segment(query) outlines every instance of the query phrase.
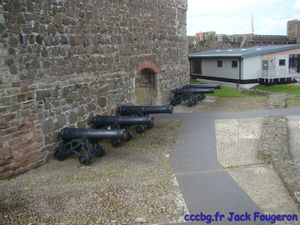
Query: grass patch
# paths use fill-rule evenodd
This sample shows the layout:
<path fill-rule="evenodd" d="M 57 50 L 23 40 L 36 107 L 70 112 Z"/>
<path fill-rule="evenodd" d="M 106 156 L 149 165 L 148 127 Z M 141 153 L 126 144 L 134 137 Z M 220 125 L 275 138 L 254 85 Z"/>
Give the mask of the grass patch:
<path fill-rule="evenodd" d="M 190 84 L 200 84 L 201 82 L 195 79 L 190 79 Z"/>
<path fill-rule="evenodd" d="M 223 87 L 220 89 L 215 89 L 215 92 L 212 94 L 206 94 L 209 96 L 221 97 L 234 98 L 251 97 L 263 97 L 263 96 L 255 94 L 256 93 L 241 93 L 237 90 L 229 87 Z M 195 79 L 190 79 L 190 84 L 200 84 L 201 82 Z"/>
<path fill-rule="evenodd" d="M 212 94 L 206 94 L 209 96 L 221 97 L 234 98 L 252 97 L 263 97 L 263 96 L 252 93 L 241 93 L 237 90 L 232 88 L 227 87 L 223 87 L 220 89 L 215 89 L 215 92 Z"/>
<path fill-rule="evenodd" d="M 252 88 L 255 89 L 267 91 L 279 93 L 285 93 L 289 94 L 298 95 L 300 96 L 300 86 L 294 85 L 289 85 L 284 84 L 280 85 L 276 85 L 268 86 L 259 85 Z"/>

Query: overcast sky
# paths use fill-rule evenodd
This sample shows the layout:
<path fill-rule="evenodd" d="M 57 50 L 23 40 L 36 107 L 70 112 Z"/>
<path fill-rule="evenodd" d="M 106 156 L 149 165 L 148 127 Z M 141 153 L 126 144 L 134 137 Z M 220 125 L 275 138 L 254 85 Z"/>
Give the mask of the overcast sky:
<path fill-rule="evenodd" d="M 187 25 L 187 35 L 193 35 L 197 32 L 202 31 L 215 31 L 219 34 L 235 34 L 250 33 L 250 28 L 251 14 L 253 14 L 254 28 L 254 33 L 259 34 L 269 34 L 286 35 L 286 25 L 288 20 L 296 19 L 300 20 L 300 0 L 188 0 Z"/>

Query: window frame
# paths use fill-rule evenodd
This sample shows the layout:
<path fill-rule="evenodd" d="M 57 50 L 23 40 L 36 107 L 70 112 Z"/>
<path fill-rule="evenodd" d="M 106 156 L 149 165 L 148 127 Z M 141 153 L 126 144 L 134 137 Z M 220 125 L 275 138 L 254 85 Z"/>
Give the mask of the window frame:
<path fill-rule="evenodd" d="M 234 68 L 238 68 L 238 61 L 236 60 L 232 60 L 232 64 L 231 67 Z M 235 63 L 235 67 L 234 65 Z"/>
<path fill-rule="evenodd" d="M 278 66 L 286 66 L 286 59 L 279 59 L 278 64 Z M 282 62 L 283 62 L 283 63 L 282 64 Z"/>
<path fill-rule="evenodd" d="M 221 68 L 222 66 L 223 68 L 223 60 L 217 60 L 217 67 Z"/>

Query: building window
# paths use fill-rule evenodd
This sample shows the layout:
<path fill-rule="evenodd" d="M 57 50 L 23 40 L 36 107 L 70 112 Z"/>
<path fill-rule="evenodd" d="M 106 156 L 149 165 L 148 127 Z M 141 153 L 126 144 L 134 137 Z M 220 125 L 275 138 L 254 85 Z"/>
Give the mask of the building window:
<path fill-rule="evenodd" d="M 238 61 L 232 61 L 232 68 L 237 68 L 238 66 Z"/>
<path fill-rule="evenodd" d="M 285 59 L 279 59 L 279 66 L 285 66 Z"/>
<path fill-rule="evenodd" d="M 222 67 L 223 65 L 223 61 L 221 60 L 217 60 L 217 67 Z"/>

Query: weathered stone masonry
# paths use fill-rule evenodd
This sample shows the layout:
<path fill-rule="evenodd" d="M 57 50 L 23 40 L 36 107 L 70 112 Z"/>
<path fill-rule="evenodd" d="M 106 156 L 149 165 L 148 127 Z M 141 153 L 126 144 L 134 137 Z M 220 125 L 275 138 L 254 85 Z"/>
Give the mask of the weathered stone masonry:
<path fill-rule="evenodd" d="M 170 94 L 169 90 L 186 82 L 188 78 L 187 45 L 185 33 L 187 0 L 81 0 L 5 0 L 0 2 L 0 30 L 1 34 L 0 51 L 0 177 L 5 177 L 23 172 L 46 161 L 52 154 L 59 141 L 57 130 L 63 126 L 86 127 L 88 119 L 97 113 L 110 114 L 118 104 L 135 103 L 135 77 L 144 70 L 153 74 L 155 82 L 155 102 L 163 104 L 168 102 Z"/>

